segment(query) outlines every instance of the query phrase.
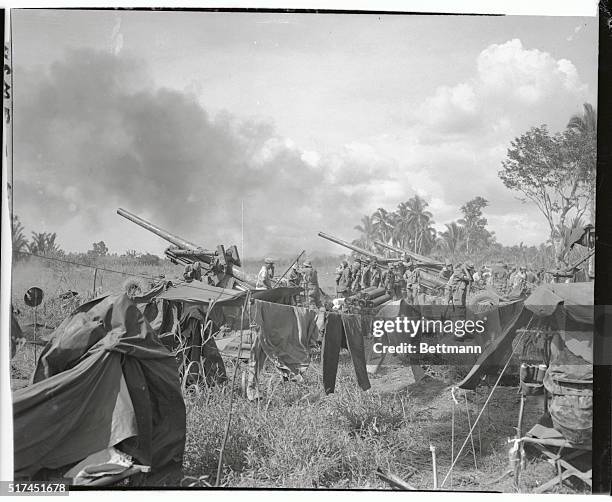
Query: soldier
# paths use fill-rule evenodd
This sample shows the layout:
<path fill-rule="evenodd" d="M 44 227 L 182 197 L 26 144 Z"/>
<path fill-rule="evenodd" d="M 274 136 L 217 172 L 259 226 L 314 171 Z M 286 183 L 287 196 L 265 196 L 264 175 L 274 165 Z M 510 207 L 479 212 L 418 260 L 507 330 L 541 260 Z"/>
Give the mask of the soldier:
<path fill-rule="evenodd" d="M 412 261 L 409 261 L 406 270 L 404 274 L 404 278 L 406 285 L 406 299 L 408 303 L 413 304 L 418 303 L 418 297 L 420 286 L 420 273 Z"/>
<path fill-rule="evenodd" d="M 393 297 L 393 299 L 398 299 L 395 298 L 396 276 L 396 265 L 392 261 L 389 265 L 389 268 L 386 274 L 385 279 L 384 286 L 386 290 L 386 293 Z"/>
<path fill-rule="evenodd" d="M 527 280 L 526 267 L 524 266 L 520 266 L 513 276 L 512 281 L 512 287 L 513 291 L 515 291 L 519 293 L 524 291 L 526 287 Z"/>
<path fill-rule="evenodd" d="M 352 279 L 351 288 L 351 293 L 354 294 L 361 290 L 361 277 L 362 267 L 361 260 L 358 256 L 354 261 L 352 265 L 351 273 Z"/>
<path fill-rule="evenodd" d="M 372 270 L 373 267 L 371 259 L 367 259 L 362 269 L 360 284 L 362 290 L 367 288 L 371 286 L 371 282 Z"/>
<path fill-rule="evenodd" d="M 302 270 L 302 278 L 304 291 L 308 304 L 309 308 L 318 308 L 320 305 L 320 295 L 317 271 L 313 268 L 310 260 L 306 260 L 303 265 Z"/>
<path fill-rule="evenodd" d="M 371 282 L 371 286 L 376 287 L 376 288 L 381 287 L 382 283 L 381 269 L 380 268 L 376 262 L 374 261 L 372 268 Z"/>
<path fill-rule="evenodd" d="M 495 265 L 492 272 L 491 285 L 498 293 L 503 295 L 506 294 L 507 288 L 508 273 L 506 264 L 500 262 Z"/>
<path fill-rule="evenodd" d="M 483 264 L 480 270 L 481 284 L 483 286 L 490 284 L 491 276 L 491 269 L 484 265 Z"/>
<path fill-rule="evenodd" d="M 404 278 L 404 274 L 406 269 L 403 262 L 396 262 L 394 269 L 394 291 L 393 296 L 395 300 L 401 299 L 406 297 L 406 282 Z"/>
<path fill-rule="evenodd" d="M 383 269 L 379 268 L 380 272 L 380 282 L 379 286 L 382 287 L 386 288 L 386 287 L 389 271 L 390 264 L 388 267 Z"/>
<path fill-rule="evenodd" d="M 287 287 L 299 287 L 301 282 L 301 275 L 299 271 L 299 266 L 296 262 L 291 268 L 287 275 Z"/>
<path fill-rule="evenodd" d="M 184 269 L 183 278 L 188 282 L 195 280 L 202 281 L 201 264 L 199 261 L 196 261 L 192 264 L 187 264 Z"/>
<path fill-rule="evenodd" d="M 538 284 L 538 278 L 532 267 L 529 267 L 526 273 L 526 283 L 529 289 L 530 290 L 534 289 Z"/>
<path fill-rule="evenodd" d="M 507 289 L 512 289 L 514 284 L 514 279 L 516 275 L 518 272 L 518 267 L 514 265 L 509 269 L 509 273 L 507 281 Z"/>
<path fill-rule="evenodd" d="M 538 270 L 537 275 L 537 283 L 540 284 L 544 283 L 546 278 L 545 273 L 545 269 L 542 267 Z"/>
<path fill-rule="evenodd" d="M 274 275 L 274 261 L 270 258 L 266 258 L 263 265 L 259 272 L 257 277 L 256 288 L 272 289 L 272 279 Z"/>
<path fill-rule="evenodd" d="M 469 285 L 473 280 L 472 276 L 473 266 L 472 262 L 467 262 L 464 266 L 458 265 L 452 275 L 449 279 L 446 292 L 447 292 L 447 303 L 456 305 L 465 306 Z"/>
<path fill-rule="evenodd" d="M 337 298 L 345 298 L 350 296 L 351 276 L 351 271 L 348 265 L 348 261 L 344 259 L 336 270 L 336 279 L 335 277 L 336 284 Z"/>
<path fill-rule="evenodd" d="M 444 267 L 441 269 L 438 276 L 442 279 L 446 281 L 450 278 L 454 271 L 452 263 L 448 258 L 447 260 L 446 258 Z"/>

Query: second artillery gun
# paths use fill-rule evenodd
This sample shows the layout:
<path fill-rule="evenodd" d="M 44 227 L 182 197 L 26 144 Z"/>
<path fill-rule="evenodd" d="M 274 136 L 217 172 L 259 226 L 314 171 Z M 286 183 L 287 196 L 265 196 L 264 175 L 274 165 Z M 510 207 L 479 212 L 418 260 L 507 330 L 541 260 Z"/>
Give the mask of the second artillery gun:
<path fill-rule="evenodd" d="M 421 277 L 420 284 L 426 291 L 433 295 L 441 295 L 447 282 L 437 277 L 437 272 L 441 269 L 443 265 L 430 258 L 389 246 L 385 244 L 385 247 L 397 252 L 406 253 L 412 260 L 414 264 L 421 272 Z M 350 249 L 356 253 L 370 258 L 375 261 L 382 268 L 387 268 L 391 264 L 403 261 L 399 258 L 390 258 L 384 257 L 343 240 L 320 231 L 318 235 L 323 238 L 346 248 Z"/>
<path fill-rule="evenodd" d="M 172 263 L 185 265 L 200 262 L 202 269 L 202 275 L 211 285 L 224 288 L 231 288 L 244 290 L 256 288 L 256 281 L 240 269 L 241 263 L 237 247 L 233 245 L 227 248 L 222 245 L 218 245 L 215 250 L 208 250 L 171 233 L 123 209 L 119 208 L 116 213 L 160 237 L 171 244 L 164 252 L 166 256 Z"/>

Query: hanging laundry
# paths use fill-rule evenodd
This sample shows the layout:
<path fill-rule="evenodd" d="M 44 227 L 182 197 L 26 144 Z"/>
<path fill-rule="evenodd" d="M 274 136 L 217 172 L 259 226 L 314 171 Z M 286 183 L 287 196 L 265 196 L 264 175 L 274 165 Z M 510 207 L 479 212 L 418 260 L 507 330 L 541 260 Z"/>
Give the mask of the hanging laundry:
<path fill-rule="evenodd" d="M 326 394 L 333 393 L 335 389 L 336 378 L 340 352 L 343 336 L 343 327 L 341 315 L 333 313 L 328 313 L 325 329 L 325 335 L 323 339 L 322 348 L 323 386 Z"/>
<path fill-rule="evenodd" d="M 309 309 L 255 300 L 252 309 L 252 317 L 256 326 L 253 330 L 257 335 L 251 349 L 247 381 L 247 398 L 252 399 L 258 398 L 257 381 L 258 375 L 262 368 L 266 358 L 271 359 L 284 378 L 289 379 L 304 372 L 310 364 L 310 349 L 316 345 L 318 334 L 316 320 L 317 312 Z"/>
<path fill-rule="evenodd" d="M 346 346 L 350 353 L 358 383 L 362 390 L 367 390 L 371 387 L 367 373 L 364 340 L 364 330 L 367 325 L 359 315 L 328 313 L 322 352 L 323 378 L 324 389 L 327 394 L 334 392 L 340 349 Z"/>

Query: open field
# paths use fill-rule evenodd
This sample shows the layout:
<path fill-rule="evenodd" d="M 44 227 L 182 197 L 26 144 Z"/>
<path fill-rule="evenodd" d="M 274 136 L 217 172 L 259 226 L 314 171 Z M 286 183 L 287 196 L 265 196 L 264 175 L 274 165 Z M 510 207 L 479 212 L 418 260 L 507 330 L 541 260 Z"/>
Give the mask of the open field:
<path fill-rule="evenodd" d="M 255 403 L 247 401 L 236 385 L 231 433 L 225 450 L 222 485 L 230 487 L 337 488 L 390 488 L 375 475 L 378 467 L 397 475 L 419 489 L 433 489 L 430 444 L 437 448 L 438 478 L 441 483 L 469 430 L 469 423 L 473 423 L 491 389 L 484 386 L 473 392 L 457 391 L 454 406 L 447 372 L 434 369 L 420 383 L 414 383 L 409 367 L 387 367 L 371 379 L 373 388 L 363 393 L 358 387 L 349 355 L 345 350 L 341 355 L 335 394 L 325 396 L 323 390 L 319 355 L 315 355 L 302 383 L 284 383 L 268 363 L 260 379 L 262 399 Z M 444 488 L 459 490 L 516 491 L 511 478 L 498 479 L 508 467 L 508 437 L 515 435 L 519 398 L 515 387 L 498 387 L 475 430 L 473 442 L 469 441 Z M 185 390 L 187 413 L 187 439 L 183 468 L 183 475 L 193 483 L 194 477 L 202 486 L 215 481 L 219 451 L 228 415 L 230 384 L 222 387 L 191 387 Z M 23 290 L 38 284 L 47 293 L 47 300 L 40 310 L 40 322 L 54 328 L 71 306 L 52 302 L 52 297 L 63 290 L 74 289 L 86 297 L 92 283 L 93 270 L 74 268 L 61 269 L 22 262 L 15 266 L 13 290 L 15 304 L 23 311 L 19 318 L 22 327 L 31 321 L 31 310 L 23 305 Z M 532 455 L 520 483 L 520 491 L 529 492 L 555 474 L 555 467 Z M 25 385 L 34 367 L 34 345 L 26 344 L 12 361 L 14 386 Z M 542 409 L 542 404 L 532 399 L 527 408 L 524 425 L 527 429 L 535 423 Z M 117 290 L 125 278 L 108 272 L 98 272 L 105 289 Z M 172 273 L 171 265 L 160 267 L 131 268 L 128 273 L 151 275 Z M 584 486 L 562 487 L 562 492 L 585 491 Z M 225 359 L 228 374 L 233 375 L 234 361 Z M 331 267 L 319 273 L 322 279 L 334 275 Z"/>

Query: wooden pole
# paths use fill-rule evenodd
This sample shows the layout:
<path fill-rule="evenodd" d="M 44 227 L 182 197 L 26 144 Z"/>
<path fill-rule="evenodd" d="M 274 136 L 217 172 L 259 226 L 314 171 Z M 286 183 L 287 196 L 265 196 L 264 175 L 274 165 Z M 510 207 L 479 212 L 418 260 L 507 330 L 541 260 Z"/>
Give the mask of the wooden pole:
<path fill-rule="evenodd" d="M 95 298 L 96 296 L 96 282 L 98 269 L 96 268 L 94 272 L 93 283 L 93 288 L 92 297 Z"/>
<path fill-rule="evenodd" d="M 436 448 L 435 446 L 430 444 L 430 450 L 432 455 L 432 459 L 433 481 L 433 485 L 434 490 L 438 490 L 437 466 L 436 455 Z"/>
<path fill-rule="evenodd" d="M 34 307 L 34 350 L 35 366 L 37 362 L 37 307 Z"/>

